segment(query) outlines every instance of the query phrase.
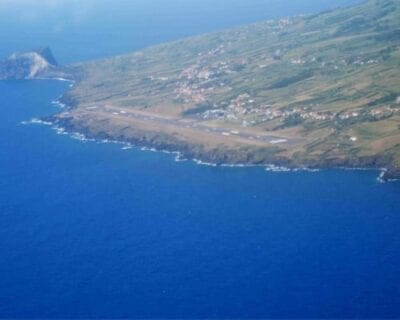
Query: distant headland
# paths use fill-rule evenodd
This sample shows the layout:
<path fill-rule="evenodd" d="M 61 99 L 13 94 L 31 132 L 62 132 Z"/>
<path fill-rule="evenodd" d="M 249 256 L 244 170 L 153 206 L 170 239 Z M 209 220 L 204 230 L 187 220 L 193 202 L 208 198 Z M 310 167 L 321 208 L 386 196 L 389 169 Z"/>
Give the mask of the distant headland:
<path fill-rule="evenodd" d="M 0 80 L 15 79 L 59 79 L 74 80 L 77 76 L 77 68 L 69 67 L 59 66 L 49 47 L 44 47 L 28 52 L 14 53 L 6 59 L 0 62 Z"/>

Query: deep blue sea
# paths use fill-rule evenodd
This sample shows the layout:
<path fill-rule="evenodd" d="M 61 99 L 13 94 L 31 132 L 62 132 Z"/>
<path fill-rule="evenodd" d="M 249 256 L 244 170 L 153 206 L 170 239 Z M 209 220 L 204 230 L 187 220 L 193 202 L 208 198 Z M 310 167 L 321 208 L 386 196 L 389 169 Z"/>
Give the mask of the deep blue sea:
<path fill-rule="evenodd" d="M 400 317 L 400 183 L 378 183 L 376 171 L 326 170 L 318 172 L 268 172 L 261 168 L 236 168 L 201 166 L 190 161 L 174 162 L 174 155 L 137 150 L 122 150 L 121 145 L 79 141 L 43 125 L 20 124 L 24 121 L 58 112 L 58 107 L 50 103 L 68 89 L 69 83 L 53 81 L 0 81 L 0 318 L 306 318 L 319 317 L 342 318 L 371 318 Z M 224 1 L 150 0 L 124 1 L 60 1 L 58 5 L 49 0 L 38 6 L 33 0 L 0 1 L 0 52 L 2 56 L 15 51 L 49 44 L 62 63 L 106 56 L 185 36 L 269 18 L 322 10 L 332 7 L 332 1 L 280 1 L 244 0 Z M 344 5 L 352 1 L 336 1 L 334 5 Z"/>

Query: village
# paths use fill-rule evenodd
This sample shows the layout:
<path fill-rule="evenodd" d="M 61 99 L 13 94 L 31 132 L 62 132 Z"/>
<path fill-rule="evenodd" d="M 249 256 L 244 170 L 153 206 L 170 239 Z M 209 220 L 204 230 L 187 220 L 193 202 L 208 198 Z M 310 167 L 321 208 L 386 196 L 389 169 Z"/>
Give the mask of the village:
<path fill-rule="evenodd" d="M 186 69 L 180 74 L 179 81 L 175 90 L 176 98 L 185 103 L 190 103 L 198 105 L 204 105 L 206 110 L 202 110 L 197 116 L 204 120 L 218 120 L 239 123 L 244 127 L 252 126 L 269 121 L 279 119 L 284 122 L 288 117 L 297 116 L 306 121 L 325 121 L 334 120 L 341 121 L 354 120 L 366 118 L 369 120 L 379 120 L 390 117 L 394 114 L 400 112 L 400 97 L 397 98 L 393 105 L 386 105 L 378 106 L 372 109 L 362 110 L 351 110 L 338 112 L 324 111 L 316 111 L 322 107 L 318 104 L 312 104 L 285 109 L 279 108 L 271 104 L 264 103 L 257 98 L 245 93 L 239 95 L 233 99 L 216 103 L 209 103 L 209 98 L 217 89 L 223 89 L 228 91 L 233 90 L 220 79 L 223 74 L 235 72 L 229 63 L 224 61 L 215 63 L 208 67 L 197 64 Z M 223 48 L 219 49 L 208 54 L 214 54 Z"/>
<path fill-rule="evenodd" d="M 351 121 L 376 121 L 388 118 L 399 112 L 400 97 L 387 103 L 365 108 L 325 111 L 320 103 L 295 103 L 289 106 L 283 106 L 248 92 L 239 92 L 235 96 L 235 85 L 231 83 L 235 73 L 239 74 L 242 70 L 258 68 L 261 72 L 276 61 L 286 63 L 299 70 L 322 70 L 321 72 L 334 72 L 346 68 L 359 68 L 379 63 L 383 61 L 370 55 L 358 55 L 337 57 L 325 61 L 315 54 L 304 56 L 292 57 L 282 60 L 282 58 L 289 50 L 283 46 L 270 53 L 265 52 L 256 57 L 257 64 L 253 65 L 253 57 L 228 59 L 226 53 L 232 49 L 232 42 L 228 41 L 209 49 L 198 53 L 195 63 L 185 68 L 174 78 L 150 76 L 150 80 L 169 82 L 174 88 L 173 93 L 175 102 L 191 107 L 195 111 L 187 113 L 203 121 L 216 120 L 234 123 L 245 127 L 249 127 L 275 120 L 283 123 L 292 118 L 297 118 L 296 123 L 336 121 L 334 123 L 345 123 Z M 275 21 L 268 21 L 266 24 L 273 33 L 281 32 L 292 25 L 293 21 L 289 19 L 282 19 Z M 237 32 L 237 42 L 247 37 L 246 33 Z M 223 100 L 214 98 L 222 95 L 226 96 Z M 255 81 L 254 77 L 245 81 Z"/>

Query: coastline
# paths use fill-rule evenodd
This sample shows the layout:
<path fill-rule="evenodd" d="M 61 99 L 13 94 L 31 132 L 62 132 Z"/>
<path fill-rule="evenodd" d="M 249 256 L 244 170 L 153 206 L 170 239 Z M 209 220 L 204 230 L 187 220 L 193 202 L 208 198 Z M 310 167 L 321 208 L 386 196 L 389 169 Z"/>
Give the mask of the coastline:
<path fill-rule="evenodd" d="M 122 136 L 118 137 L 104 131 L 100 133 L 93 132 L 88 127 L 76 125 L 70 120 L 62 119 L 58 118 L 58 114 L 31 122 L 37 124 L 51 125 L 59 134 L 67 134 L 76 139 L 83 141 L 91 141 L 101 143 L 113 143 L 122 145 L 122 150 L 137 148 L 143 151 L 147 151 L 167 153 L 174 155 L 176 162 L 187 161 L 192 161 L 200 165 L 240 168 L 253 167 L 263 167 L 266 171 L 277 172 L 295 172 L 299 171 L 316 172 L 322 170 L 334 169 L 343 170 L 360 170 L 364 171 L 373 170 L 378 172 L 377 180 L 380 182 L 394 182 L 400 180 L 400 170 L 389 165 L 381 158 L 375 156 L 358 159 L 332 159 L 328 161 L 317 159 L 308 162 L 282 157 L 277 157 L 270 154 L 269 156 L 259 157 L 256 148 L 251 154 L 244 150 L 222 149 L 204 150 L 201 146 L 194 144 L 175 141 L 166 135 L 162 139 L 159 135 L 155 140 L 149 139 L 148 132 L 138 136 L 127 138 Z"/>
<path fill-rule="evenodd" d="M 320 20 L 326 18 L 327 12 L 316 16 L 291 19 L 220 32 L 217 42 L 210 34 L 153 46 L 133 53 L 63 67 L 56 64 L 49 49 L 30 52 L 27 57 L 40 55 L 49 65 L 32 74 L 39 67 L 33 58 L 25 64 L 26 54 L 20 54 L 18 59 L 9 59 L 3 62 L 13 70 L 4 74 L 9 77 L 29 79 L 67 81 L 70 88 L 55 103 L 63 111 L 42 120 L 54 124 L 66 132 L 76 132 L 90 139 L 116 141 L 140 147 L 177 153 L 183 158 L 211 165 L 240 166 L 272 166 L 271 170 L 287 170 L 335 168 L 355 168 L 382 169 L 380 180 L 390 181 L 400 178 L 400 98 L 397 93 L 396 82 L 379 80 L 364 84 L 365 95 L 358 92 L 346 92 L 347 88 L 355 89 L 354 84 L 391 69 L 396 57 L 389 54 L 385 60 L 371 59 L 378 42 L 364 58 L 344 55 L 341 61 L 332 60 L 335 64 L 334 71 L 325 69 L 328 59 L 338 59 L 327 47 L 322 50 L 320 60 L 299 58 L 299 52 L 313 52 L 316 45 L 322 45 L 319 36 L 310 36 L 310 31 L 321 31 Z M 362 9 L 368 16 L 375 17 L 376 12 L 387 12 L 379 2 L 371 6 L 367 4 L 332 12 L 338 21 L 333 25 L 324 23 L 322 30 L 345 52 L 354 52 L 341 35 L 332 32 L 356 12 Z M 370 45 L 351 32 L 360 47 L 369 49 Z M 291 49 L 277 56 L 275 48 L 289 44 Z M 305 45 L 298 45 L 298 32 L 308 36 Z M 278 30 L 283 38 L 271 36 L 273 30 Z M 337 88 L 336 77 L 345 81 Z M 397 15 L 392 15 L 393 22 L 398 22 Z M 363 34 L 373 31 L 366 27 Z M 385 43 L 392 44 L 385 36 Z M 389 73 L 385 79 L 393 79 Z M 260 51 L 267 53 L 259 57 Z M 396 23 L 390 30 L 395 31 Z M 379 34 L 385 35 L 386 29 Z"/>
<path fill-rule="evenodd" d="M 59 118 L 62 112 L 74 110 L 80 108 L 68 94 L 69 90 L 53 102 L 61 111 L 48 117 L 36 118 L 21 123 L 26 124 L 41 124 L 52 127 L 60 134 L 66 134 L 81 141 L 96 141 L 102 143 L 115 143 L 123 145 L 122 149 L 138 148 L 143 151 L 161 152 L 175 155 L 175 161 L 192 161 L 200 165 L 228 167 L 263 167 L 267 171 L 275 172 L 304 171 L 312 172 L 331 169 L 348 170 L 375 170 L 379 172 L 377 180 L 381 182 L 393 182 L 400 181 L 400 168 L 394 167 L 383 157 L 375 156 L 351 159 L 343 159 L 335 158 L 328 161 L 319 159 L 300 160 L 286 157 L 276 156 L 270 152 L 271 147 L 267 147 L 267 151 L 260 157 L 261 148 L 252 151 L 240 149 L 222 149 L 204 150 L 201 145 L 188 142 L 183 143 L 165 134 L 154 133 L 153 140 L 150 132 L 142 132 L 135 136 L 125 137 L 121 135 L 117 137 L 107 131 L 95 132 L 83 124 L 76 124 L 73 118 Z M 76 81 L 64 79 L 55 78 L 51 80 L 72 82 L 70 86 L 75 85 Z"/>

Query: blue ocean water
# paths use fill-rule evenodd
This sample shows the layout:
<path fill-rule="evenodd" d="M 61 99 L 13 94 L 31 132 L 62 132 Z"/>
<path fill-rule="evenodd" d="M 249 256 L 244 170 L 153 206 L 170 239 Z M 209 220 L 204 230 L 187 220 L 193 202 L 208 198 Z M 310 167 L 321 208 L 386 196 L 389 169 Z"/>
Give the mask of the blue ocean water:
<path fill-rule="evenodd" d="M 261 318 L 294 317 L 379 318 L 400 316 L 400 183 L 378 183 L 376 171 L 327 170 L 319 172 L 268 172 L 261 168 L 234 168 L 201 166 L 191 162 L 175 162 L 173 155 L 136 150 L 122 150 L 120 145 L 78 141 L 66 135 L 59 135 L 48 126 L 20 123 L 31 119 L 60 111 L 51 102 L 68 89 L 68 83 L 53 81 L 7 81 L 0 84 L 0 318 L 144 318 L 148 317 L 169 318 Z M 68 33 L 69 28 L 41 33 L 34 30 L 29 44 L 33 44 L 36 35 L 57 49 L 64 61 L 92 58 L 182 35 L 181 24 L 187 25 L 190 33 L 250 22 L 251 12 L 261 12 L 256 7 L 243 13 L 243 2 L 237 1 L 223 22 L 218 7 L 209 21 L 197 20 L 193 23 L 194 8 L 184 6 L 182 1 L 173 2 L 188 14 L 185 19 L 177 10 L 178 23 L 165 30 L 161 28 L 164 17 L 155 16 L 152 29 L 145 29 L 140 37 L 130 33 L 136 44 L 127 44 L 118 37 L 104 50 L 103 34 L 97 34 L 98 50 L 92 49 L 96 41 L 96 33 Z M 4 39 L 0 52 L 12 51 L 11 42 L 22 48 L 26 37 L 7 32 L 2 25 L 0 32 Z M 312 1 L 297 1 L 295 14 L 305 10 L 321 10 L 321 6 L 311 7 Z M 100 25 L 105 14 L 83 19 L 83 25 Z M 254 14 L 254 19 L 287 15 L 280 8 L 263 16 Z M 139 29 L 144 21 L 132 19 L 130 27 Z M 152 9 L 139 1 L 142 7 L 136 14 Z M 116 23 L 115 30 L 109 31 L 118 34 L 120 26 Z M 255 5 L 265 5 L 266 1 L 255 1 Z"/>

